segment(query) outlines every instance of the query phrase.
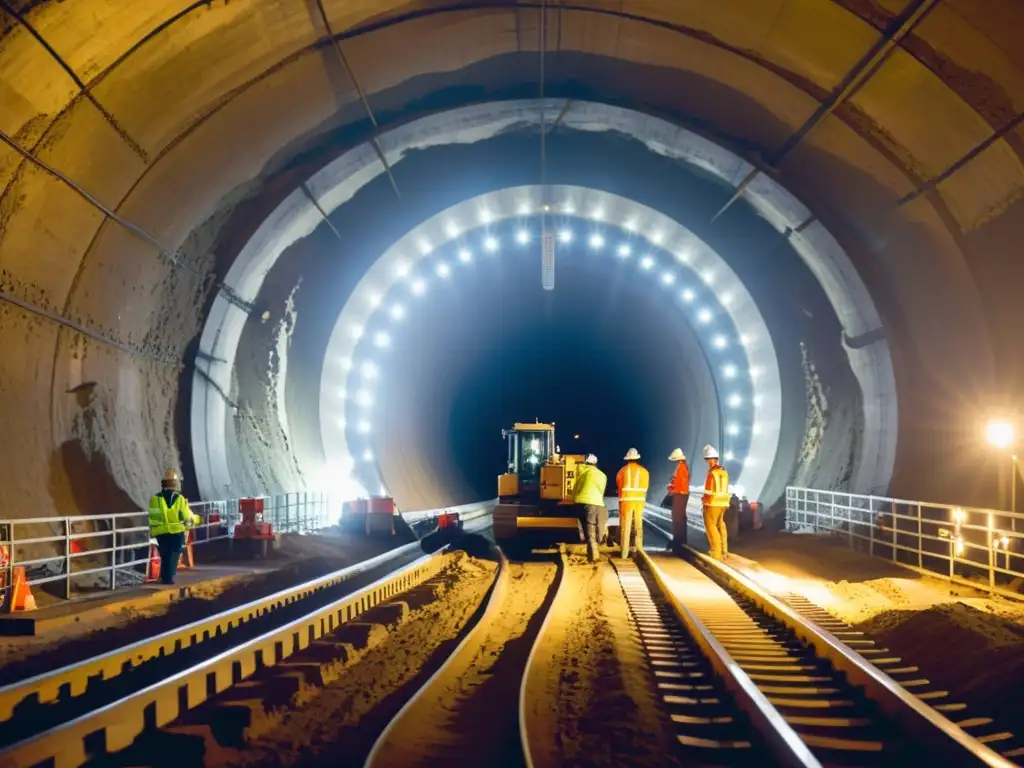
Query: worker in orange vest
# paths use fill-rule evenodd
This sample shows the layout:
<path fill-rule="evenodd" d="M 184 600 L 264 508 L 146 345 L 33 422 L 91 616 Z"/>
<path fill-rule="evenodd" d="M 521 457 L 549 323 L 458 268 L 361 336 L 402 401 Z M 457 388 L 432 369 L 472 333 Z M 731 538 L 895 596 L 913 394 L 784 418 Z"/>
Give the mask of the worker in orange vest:
<path fill-rule="evenodd" d="M 680 448 L 675 448 L 669 456 L 669 460 L 678 462 L 671 480 L 667 487 L 671 500 L 673 549 L 676 553 L 681 555 L 687 539 L 687 522 L 686 513 L 690 492 L 690 477 L 689 468 L 684 454 Z"/>
<path fill-rule="evenodd" d="M 725 520 L 725 514 L 730 504 L 729 481 L 728 473 L 719 462 L 719 454 L 714 447 L 707 444 L 703 450 L 703 455 L 709 467 L 702 502 L 704 523 L 709 546 L 709 556 L 719 560 L 725 560 L 728 554 L 728 538 Z"/>
<path fill-rule="evenodd" d="M 623 459 L 627 462 L 619 471 L 616 478 L 618 490 L 621 544 L 621 556 L 628 559 L 631 529 L 635 527 L 636 550 L 643 550 L 643 513 L 649 486 L 649 471 L 639 464 L 640 455 L 635 448 L 630 448 Z"/>

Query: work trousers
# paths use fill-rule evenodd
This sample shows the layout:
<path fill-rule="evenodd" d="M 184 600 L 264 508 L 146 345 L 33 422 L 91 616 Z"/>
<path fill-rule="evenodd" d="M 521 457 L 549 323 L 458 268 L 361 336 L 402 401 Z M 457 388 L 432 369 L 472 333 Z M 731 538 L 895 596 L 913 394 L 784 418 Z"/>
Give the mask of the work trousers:
<path fill-rule="evenodd" d="M 607 507 L 587 504 L 584 508 L 584 525 L 586 533 L 588 559 L 592 562 L 597 562 L 599 551 L 599 541 L 603 541 L 607 534 L 608 512 Z"/>
<path fill-rule="evenodd" d="M 619 507 L 621 550 L 622 559 L 628 558 L 631 531 L 635 528 L 636 534 L 636 550 L 643 550 L 643 510 L 646 502 L 640 501 L 629 501 L 619 500 Z"/>
<path fill-rule="evenodd" d="M 160 578 L 162 583 L 168 585 L 173 584 L 177 569 L 179 560 L 185 541 L 185 533 L 167 533 L 156 536 L 160 560 Z"/>
<path fill-rule="evenodd" d="M 671 493 L 672 533 L 673 537 L 672 546 L 674 551 L 678 554 L 682 554 L 683 548 L 687 542 L 687 520 L 686 513 L 690 492 L 684 493 Z"/>
<path fill-rule="evenodd" d="M 722 560 L 728 555 L 728 535 L 725 520 L 726 506 L 716 506 L 704 505 L 703 510 L 703 516 L 709 547 L 709 553 L 714 559 Z"/>

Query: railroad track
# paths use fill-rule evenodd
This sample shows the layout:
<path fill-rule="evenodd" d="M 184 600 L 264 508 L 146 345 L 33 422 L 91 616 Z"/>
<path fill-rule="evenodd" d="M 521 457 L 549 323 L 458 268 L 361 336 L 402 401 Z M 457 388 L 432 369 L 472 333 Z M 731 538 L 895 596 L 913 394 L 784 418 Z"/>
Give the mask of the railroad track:
<path fill-rule="evenodd" d="M 219 694 L 253 676 L 258 670 L 275 666 L 379 604 L 434 577 L 445 564 L 442 549 L 423 555 L 419 541 L 259 600 L 87 660 L 0 688 L 0 766 L 79 766 L 130 747 L 139 735 L 160 729 Z"/>

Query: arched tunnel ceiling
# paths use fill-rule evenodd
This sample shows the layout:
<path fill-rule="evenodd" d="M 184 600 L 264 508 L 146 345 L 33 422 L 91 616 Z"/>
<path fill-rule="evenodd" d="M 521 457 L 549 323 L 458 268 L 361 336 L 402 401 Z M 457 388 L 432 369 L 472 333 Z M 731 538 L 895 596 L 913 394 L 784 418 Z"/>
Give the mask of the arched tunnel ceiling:
<path fill-rule="evenodd" d="M 208 273 L 223 273 L 233 254 L 216 235 L 241 200 L 257 211 L 274 208 L 258 200 L 291 191 L 296 167 L 373 136 L 372 120 L 382 126 L 474 100 L 536 94 L 540 12 L 536 3 L 406 4 L 317 2 L 19 2 L 6 1 L 0 43 L 0 184 L 0 278 L 4 304 L 0 343 L 25 352 L 1 374 L 5 400 L 20 406 L 2 410 L 5 430 L 26 436 L 3 493 L 45 506 L 79 505 L 63 448 L 102 454 L 117 487 L 138 502 L 158 468 L 175 456 L 175 367 L 200 323 L 180 307 L 208 303 Z M 548 8 L 547 89 L 550 96 L 582 95 L 659 114 L 737 150 L 759 170 L 777 177 L 838 234 L 876 300 L 895 345 L 899 388 L 917 392 L 914 408 L 901 414 L 899 463 L 912 475 L 953 454 L 975 451 L 974 420 L 1019 385 L 1024 367 L 1016 338 L 1024 313 L 1015 296 L 1024 268 L 1016 257 L 1024 228 L 1020 195 L 1024 178 L 1024 55 L 1018 43 L 1024 8 L 1016 2 L 811 0 L 668 2 L 577 2 Z M 964 499 L 975 461 L 968 456 L 936 494 Z M 46 169 L 57 170 L 92 195 L 88 201 Z M 89 419 L 80 412 L 91 391 L 97 392 Z M 108 300 L 111 286 L 123 292 L 119 301 Z"/>

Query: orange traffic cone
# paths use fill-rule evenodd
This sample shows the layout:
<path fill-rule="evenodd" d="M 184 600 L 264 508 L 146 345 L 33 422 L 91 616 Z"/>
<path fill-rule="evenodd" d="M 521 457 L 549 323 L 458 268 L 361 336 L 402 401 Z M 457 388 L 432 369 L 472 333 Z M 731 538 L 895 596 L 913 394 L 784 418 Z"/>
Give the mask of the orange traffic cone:
<path fill-rule="evenodd" d="M 150 549 L 148 573 L 145 582 L 152 582 L 160 580 L 160 573 L 161 563 L 158 549 L 155 544 L 151 544 Z"/>
<path fill-rule="evenodd" d="M 14 569 L 10 608 L 10 612 L 32 611 L 36 609 L 36 602 L 27 583 L 24 567 L 15 567 Z"/>
<path fill-rule="evenodd" d="M 190 529 L 186 534 L 186 543 L 179 559 L 179 568 L 194 568 L 193 539 L 193 533 Z"/>

